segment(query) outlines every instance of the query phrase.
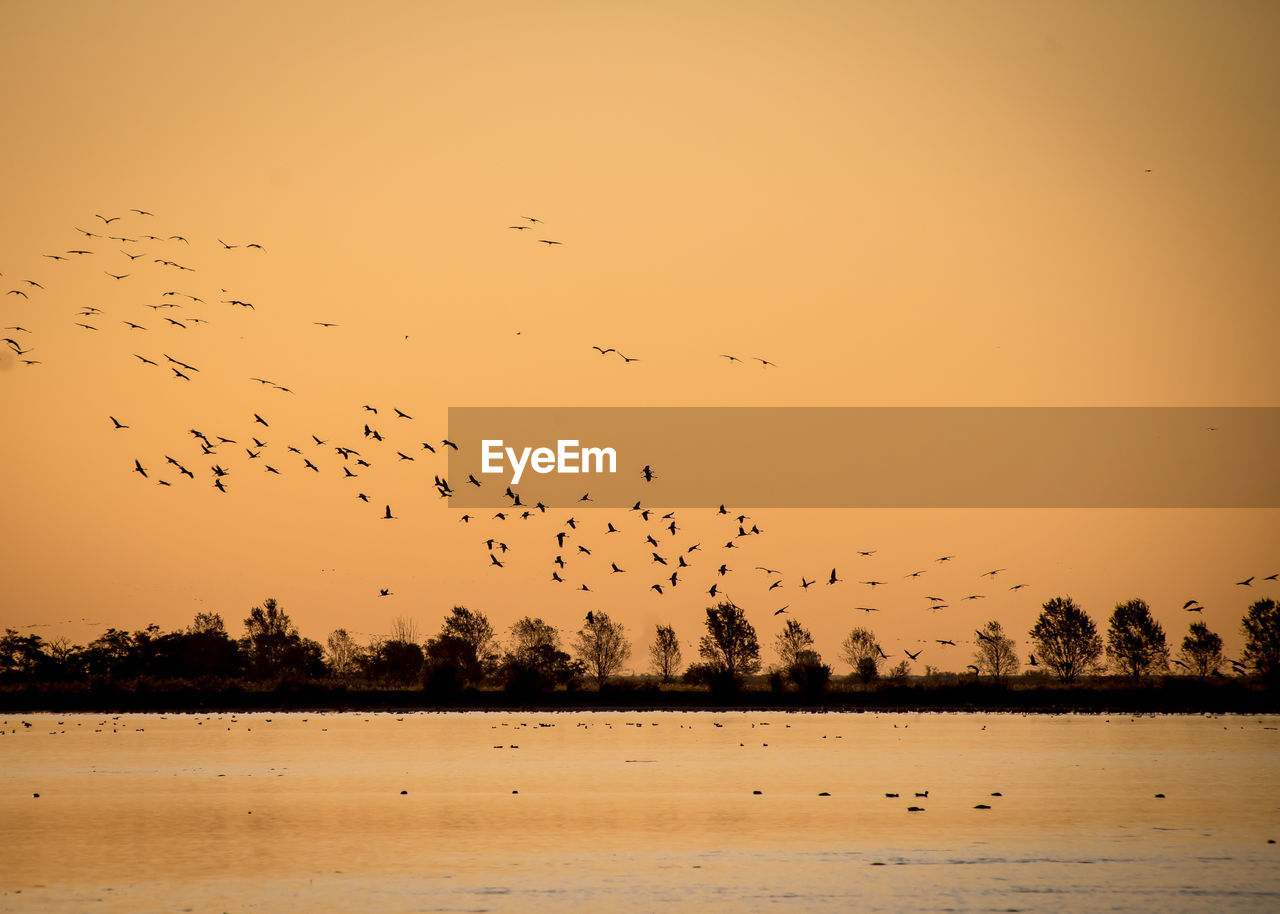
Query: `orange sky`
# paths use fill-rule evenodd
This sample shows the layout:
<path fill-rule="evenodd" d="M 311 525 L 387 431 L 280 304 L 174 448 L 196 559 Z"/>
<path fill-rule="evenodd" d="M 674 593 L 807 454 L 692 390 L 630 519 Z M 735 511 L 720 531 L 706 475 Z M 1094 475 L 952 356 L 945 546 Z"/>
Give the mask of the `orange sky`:
<path fill-rule="evenodd" d="M 274 595 L 306 634 L 387 631 L 395 615 L 413 616 L 429 632 L 455 602 L 486 611 L 500 629 L 527 612 L 573 628 L 587 609 L 607 609 L 644 642 L 659 621 L 695 642 L 714 553 L 685 586 L 659 598 L 646 575 L 576 594 L 551 583 L 545 542 L 564 520 L 463 526 L 429 486 L 446 461 L 420 449 L 444 437 L 449 405 L 1278 405 L 1280 181 L 1280 14 L 1271 4 L 1067 3 L 507 3 L 268 6 L 125 3 L 7 3 L 0 12 L 0 200 L 0 292 L 0 321 L 40 365 L 27 365 L 0 346 L 0 478 L 6 481 L 0 627 L 74 621 L 33 631 L 85 641 L 107 625 L 181 627 L 197 610 L 221 611 L 234 632 L 251 607 Z M 724 584 L 770 642 L 780 604 L 812 629 L 828 659 L 849 627 L 869 621 L 889 649 L 966 635 L 992 617 L 1023 641 L 1042 600 L 1070 592 L 1102 623 L 1116 602 L 1142 595 L 1179 639 L 1191 597 L 1236 652 L 1239 616 L 1280 567 L 1278 511 L 772 511 Z M 423 457 L 370 467 L 371 507 L 356 500 L 331 446 L 361 443 L 366 404 L 377 406 L 389 443 Z M 204 458 L 187 429 L 268 445 L 257 461 L 230 444 Z M 957 604 L 996 567 L 1029 588 Z M 836 564 L 853 583 L 800 593 L 799 577 L 825 576 Z M 493 534 L 513 546 L 508 568 L 491 568 L 482 541 Z M 930 650 L 919 662 L 960 670 L 968 649 Z M 715 517 L 682 517 L 690 540 L 718 533 Z M 785 570 L 785 587 L 765 594 L 756 563 Z M 891 581 L 869 600 L 853 552 L 864 548 L 867 578 Z M 170 374 L 164 353 L 200 369 L 188 383 Z M 779 368 L 727 363 L 719 353 L 770 358 Z M 195 482 L 162 470 L 168 454 L 196 471 Z M 211 463 L 231 469 L 225 496 L 212 489 Z M 920 607 L 936 588 L 953 606 L 934 615 Z M 591 346 L 616 347 L 639 362 L 602 358 Z M 628 543 L 618 557 L 643 561 L 644 543 Z M 507 229 L 527 215 L 545 220 L 529 232 Z M 384 502 L 396 504 L 398 522 L 377 520 Z M 89 232 L 164 241 L 86 239 Z"/>

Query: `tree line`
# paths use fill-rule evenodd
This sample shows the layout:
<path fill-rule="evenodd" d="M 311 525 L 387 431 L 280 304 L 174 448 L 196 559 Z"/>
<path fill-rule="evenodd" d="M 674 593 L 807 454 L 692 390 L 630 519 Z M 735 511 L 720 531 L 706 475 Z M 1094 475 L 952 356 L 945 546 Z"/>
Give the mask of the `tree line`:
<path fill-rule="evenodd" d="M 474 689 L 498 689 L 524 694 L 579 688 L 590 682 L 601 689 L 620 674 L 633 652 L 625 625 L 596 610 L 568 637 L 541 618 L 521 617 L 501 639 L 483 612 L 455 606 L 444 618 L 437 633 L 422 639 L 413 620 L 396 619 L 390 635 L 359 642 L 344 629 L 333 630 L 323 644 L 301 636 L 288 614 L 272 598 L 248 612 L 241 637 L 232 638 L 218 613 L 198 613 L 186 629 L 165 633 L 154 624 L 133 633 L 112 628 L 84 647 L 8 629 L 0 641 L 0 684 L 179 682 L 208 686 L 233 682 L 325 681 L 373 687 L 418 688 L 442 697 Z M 1225 657 L 1222 638 L 1201 621 L 1191 623 L 1175 654 L 1163 628 L 1140 598 L 1116 605 L 1104 631 L 1068 596 L 1048 600 L 1027 636 L 1025 664 L 1017 643 L 995 619 L 974 631 L 972 660 L 965 675 L 1005 684 L 1014 675 L 1037 673 L 1068 685 L 1111 672 L 1136 681 L 1165 674 L 1203 679 L 1231 675 L 1258 678 L 1271 685 L 1280 679 L 1280 604 L 1269 598 L 1252 603 L 1240 622 L 1245 644 L 1239 660 Z M 658 624 L 646 646 L 651 682 L 732 692 L 763 671 L 772 690 L 818 695 L 829 688 L 835 671 L 817 652 L 809 629 L 789 618 L 772 643 L 777 662 L 764 671 L 757 631 L 742 608 L 725 600 L 707 609 L 696 658 L 687 664 L 674 626 Z M 839 660 L 849 668 L 849 684 L 904 683 L 913 675 L 910 652 L 896 664 L 869 628 L 853 628 L 839 646 Z M 926 676 L 939 673 L 926 665 Z"/>

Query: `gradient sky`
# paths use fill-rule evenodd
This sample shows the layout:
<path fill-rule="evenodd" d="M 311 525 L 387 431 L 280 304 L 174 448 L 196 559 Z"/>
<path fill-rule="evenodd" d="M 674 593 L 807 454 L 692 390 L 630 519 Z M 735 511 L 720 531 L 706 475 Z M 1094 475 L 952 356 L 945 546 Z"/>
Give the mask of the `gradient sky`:
<path fill-rule="evenodd" d="M 538 405 L 1279 405 L 1280 271 L 1280 12 L 1270 3 L 557 3 L 335 4 L 5 3 L 0 9 L 0 292 L 0 321 L 40 365 L 27 365 L 0 346 L 0 477 L 5 483 L 0 623 L 84 643 L 108 625 L 183 627 L 195 611 L 220 611 L 235 634 L 249 608 L 274 595 L 309 637 L 337 628 L 384 634 L 397 614 L 432 632 L 452 604 L 484 610 L 501 630 L 526 612 L 574 629 L 587 609 L 606 609 L 644 643 L 660 621 L 696 642 L 715 548 L 687 584 L 659 598 L 643 566 L 624 584 L 596 573 L 591 595 L 551 584 L 547 542 L 564 519 L 462 525 L 429 485 L 445 463 L 419 447 L 445 437 L 447 407 Z M 1280 511 L 747 511 L 767 534 L 734 555 L 724 586 L 771 643 L 780 604 L 812 629 L 828 660 L 848 628 L 869 623 L 891 652 L 936 638 L 971 639 L 973 627 L 995 617 L 1022 642 L 1043 600 L 1070 593 L 1102 624 L 1116 602 L 1144 596 L 1177 643 L 1193 597 L 1236 654 L 1239 617 L 1253 598 L 1279 595 Z M 371 508 L 357 500 L 332 445 L 360 447 L 369 403 L 390 445 L 421 458 L 370 467 Z M 203 458 L 188 429 L 269 445 L 254 462 L 235 444 Z M 719 543 L 717 518 L 682 516 L 686 540 Z M 971 651 L 930 648 L 918 663 L 962 670 Z M 492 568 L 482 541 L 494 535 L 513 547 L 508 568 Z M 799 576 L 824 579 L 834 564 L 848 583 L 800 592 Z M 785 586 L 766 596 L 758 564 L 785 570 Z M 200 369 L 188 383 L 170 374 L 163 352 Z M 225 496 L 212 489 L 211 463 L 231 469 Z M 720 353 L 771 359 L 778 369 L 726 362 Z M 194 482 L 164 470 L 167 454 L 197 472 Z M 646 559 L 642 542 L 617 553 L 623 568 Z M 923 595 L 941 592 L 952 608 L 929 614 Z M 600 356 L 591 346 L 616 347 L 639 362 Z M 602 529 L 606 512 L 572 512 Z M 513 232 L 525 215 L 545 223 Z M 388 501 L 400 520 L 377 519 Z"/>

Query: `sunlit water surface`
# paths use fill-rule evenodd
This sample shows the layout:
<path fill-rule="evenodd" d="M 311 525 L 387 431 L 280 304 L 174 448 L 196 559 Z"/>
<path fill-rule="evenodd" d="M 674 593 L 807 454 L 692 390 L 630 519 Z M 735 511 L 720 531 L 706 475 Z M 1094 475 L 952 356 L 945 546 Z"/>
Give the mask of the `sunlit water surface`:
<path fill-rule="evenodd" d="M 1280 827 L 1280 718 L 1042 716 L 954 714 L 542 713 L 419 714 L 25 715 L 0 721 L 0 910 L 224 911 L 646 911 L 667 910 L 1280 911 Z"/>

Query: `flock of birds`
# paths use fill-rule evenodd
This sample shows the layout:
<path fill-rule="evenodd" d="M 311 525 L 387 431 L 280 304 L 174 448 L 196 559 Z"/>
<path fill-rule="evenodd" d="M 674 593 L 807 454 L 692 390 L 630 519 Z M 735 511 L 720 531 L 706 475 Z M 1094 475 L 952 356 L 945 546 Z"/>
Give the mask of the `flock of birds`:
<path fill-rule="evenodd" d="M 939 556 L 926 566 L 879 576 L 832 567 L 828 573 L 788 573 L 745 557 L 759 552 L 764 531 L 746 514 L 721 506 L 709 515 L 684 515 L 645 506 L 640 499 L 625 514 L 597 520 L 597 509 L 580 518 L 569 511 L 595 508 L 588 492 L 574 505 L 553 507 L 506 487 L 504 508 L 485 518 L 463 513 L 459 522 L 485 528 L 478 538 L 487 567 L 506 570 L 527 552 L 534 556 L 526 565 L 550 584 L 588 595 L 619 586 L 608 582 L 626 581 L 657 597 L 690 591 L 709 598 L 780 616 L 789 613 L 813 586 L 869 588 L 859 594 L 891 593 L 930 580 L 925 573 L 956 560 L 956 555 Z M 265 401 L 232 429 L 191 428 L 165 452 L 133 458 L 131 472 L 160 486 L 203 484 L 223 497 L 234 491 L 234 480 L 248 470 L 276 476 L 295 473 L 333 479 L 380 520 L 395 521 L 398 489 L 383 473 L 388 465 L 416 467 L 431 462 L 432 487 L 442 500 L 457 492 L 439 461 L 461 448 L 455 441 L 420 432 L 414 409 L 366 403 L 346 419 L 341 433 L 281 431 L 275 419 L 276 401 Z M 148 298 L 145 292 L 128 309 L 112 313 L 93 304 L 74 308 L 71 323 L 85 333 L 102 334 L 110 325 L 132 342 L 121 357 L 142 371 L 159 372 L 176 384 L 195 384 L 205 368 L 183 352 L 183 343 L 196 329 L 215 323 L 210 308 L 257 313 L 258 305 L 245 294 L 195 283 L 196 270 L 182 253 L 195 249 L 188 235 L 147 230 L 157 219 L 151 211 L 136 208 L 123 215 L 96 215 L 95 231 L 75 226 L 77 245 L 44 255 L 58 271 L 90 258 L 113 284 L 169 278 L 165 290 Z M 8 325 L 2 341 L 26 366 L 39 366 L 38 338 L 26 323 L 56 319 L 59 310 L 42 302 L 57 285 L 56 277 L 21 280 L 6 293 L 31 315 Z M 912 593 L 920 608 L 936 614 L 954 603 L 987 599 L 990 588 L 965 587 L 960 580 L 958 594 Z M 264 244 L 218 239 L 198 243 L 204 256 L 265 256 Z M 501 531 L 514 521 L 551 525 L 530 548 Z M 115 413 L 104 417 L 111 434 L 127 435 L 147 419 Z M 295 396 L 293 386 L 259 374 L 241 380 L 276 395 Z M 627 364 L 640 360 L 612 346 L 592 346 L 602 359 L 615 356 Z M 1006 568 L 992 568 L 965 580 L 993 585 Z M 860 596 L 852 601 L 852 612 L 877 613 L 883 608 Z M 523 234 L 543 222 L 528 215 L 510 228 Z M 877 556 L 877 549 L 860 549 L 850 556 L 860 564 Z M 636 485 L 641 489 L 658 475 L 647 465 Z M 941 648 L 957 646 L 955 635 L 931 639 Z M 495 485 L 468 474 L 461 486 Z M 778 368 L 769 358 L 751 357 L 766 370 Z M 1029 585 L 1015 582 L 1000 591 L 1016 594 Z M 790 588 L 792 599 L 777 607 L 779 592 Z M 391 586 L 378 587 L 378 597 L 395 596 Z M 1193 599 L 1182 608 L 1199 613 L 1203 607 Z M 309 322 L 325 330 L 339 326 L 331 321 Z M 727 363 L 746 363 L 736 355 L 721 353 Z M 920 649 L 903 653 L 914 662 Z M 561 241 L 539 237 L 549 247 Z M 1251 587 L 1253 575 L 1237 584 Z"/>

